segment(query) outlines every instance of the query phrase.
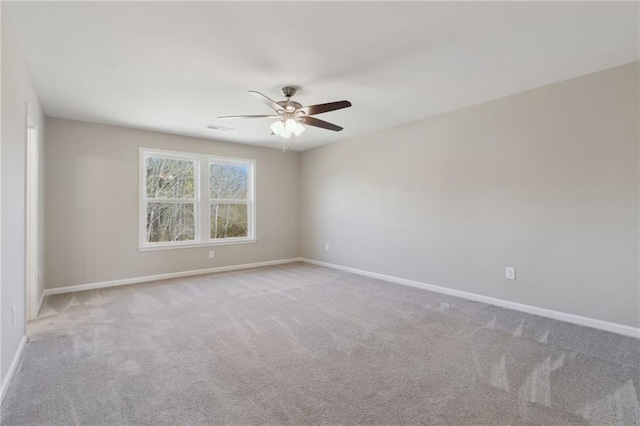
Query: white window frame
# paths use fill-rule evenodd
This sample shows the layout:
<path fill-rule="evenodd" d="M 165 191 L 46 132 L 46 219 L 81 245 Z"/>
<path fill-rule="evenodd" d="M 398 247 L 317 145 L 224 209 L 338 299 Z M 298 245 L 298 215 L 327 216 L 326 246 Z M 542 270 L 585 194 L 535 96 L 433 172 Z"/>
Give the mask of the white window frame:
<path fill-rule="evenodd" d="M 226 157 L 195 153 L 172 151 L 147 148 L 140 148 L 139 153 L 139 241 L 138 250 L 146 251 L 174 249 L 252 243 L 256 243 L 256 219 L 255 185 L 256 165 L 255 160 Z M 247 200 L 214 200 L 219 203 L 230 203 L 247 204 L 248 232 L 248 237 L 220 238 L 212 239 L 210 233 L 210 214 L 212 201 L 209 189 L 209 169 L 212 162 L 223 164 L 240 164 L 249 166 Z M 194 161 L 195 167 L 195 198 L 187 200 L 169 199 L 158 200 L 147 198 L 146 185 L 146 161 L 147 157 L 158 157 L 182 160 Z M 194 240 L 169 242 L 146 242 L 147 214 L 147 202 L 164 202 L 182 202 L 195 204 L 194 214 L 195 226 Z"/>

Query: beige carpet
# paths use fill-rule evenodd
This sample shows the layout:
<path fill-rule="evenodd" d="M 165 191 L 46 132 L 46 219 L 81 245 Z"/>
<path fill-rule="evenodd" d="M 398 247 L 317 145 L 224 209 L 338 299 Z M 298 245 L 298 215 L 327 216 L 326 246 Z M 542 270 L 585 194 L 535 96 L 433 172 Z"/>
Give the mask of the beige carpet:
<path fill-rule="evenodd" d="M 496 424 L 568 424 L 631 425 L 640 423 L 640 341 L 633 339 L 315 266 L 302 263 L 113 288 L 49 297 L 39 319 L 30 324 L 30 340 L 2 408 L 2 425 L 199 424 L 438 424 L 461 425 Z M 442 310 L 442 303 L 450 303 L 450 308 Z"/>

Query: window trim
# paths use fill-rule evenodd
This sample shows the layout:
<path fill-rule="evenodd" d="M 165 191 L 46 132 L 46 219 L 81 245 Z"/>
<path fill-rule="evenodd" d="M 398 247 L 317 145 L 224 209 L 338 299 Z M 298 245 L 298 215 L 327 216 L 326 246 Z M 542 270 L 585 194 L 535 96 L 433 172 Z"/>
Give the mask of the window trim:
<path fill-rule="evenodd" d="M 138 196 L 139 208 L 139 226 L 138 251 L 151 251 L 242 244 L 253 243 L 257 242 L 256 235 L 256 201 L 255 188 L 256 164 L 255 160 L 187 152 L 174 151 L 141 147 L 139 147 L 139 192 Z M 146 161 L 147 157 L 161 157 L 174 159 L 194 161 L 195 171 L 195 196 L 193 201 L 188 201 L 194 203 L 194 219 L 195 223 L 194 240 L 169 242 L 146 242 L 146 229 L 147 225 L 146 208 L 148 202 L 159 201 L 155 199 L 148 199 L 146 195 Z M 248 179 L 247 200 L 241 201 L 247 204 L 248 236 L 244 237 L 221 238 L 213 239 L 210 235 L 210 216 L 211 202 L 209 188 L 209 170 L 211 162 L 226 164 L 241 164 L 250 166 Z M 168 199 L 167 202 L 181 202 L 180 200 Z"/>

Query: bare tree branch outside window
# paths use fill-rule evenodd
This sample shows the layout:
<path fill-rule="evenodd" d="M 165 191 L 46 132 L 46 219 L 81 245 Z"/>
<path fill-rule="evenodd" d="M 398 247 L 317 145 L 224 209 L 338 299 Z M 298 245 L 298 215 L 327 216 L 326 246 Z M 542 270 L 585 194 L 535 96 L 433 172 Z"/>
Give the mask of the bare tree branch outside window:
<path fill-rule="evenodd" d="M 195 239 L 195 165 L 193 161 L 171 159 L 159 157 L 149 157 L 146 161 L 146 194 L 148 199 L 153 201 L 147 203 L 147 242 L 157 242 L 186 241 Z"/>
<path fill-rule="evenodd" d="M 213 240 L 251 237 L 253 232 L 253 189 L 253 171 L 254 165 L 252 161 L 220 158 L 188 153 L 154 152 L 150 150 L 142 153 L 142 182 L 144 186 L 141 203 L 141 221 L 147 223 L 140 233 L 141 246 L 161 246 L 155 243 L 183 243 L 208 244 Z"/>
<path fill-rule="evenodd" d="M 211 202 L 211 238 L 225 238 L 248 237 L 248 185 L 249 171 L 247 165 L 239 164 L 225 164 L 212 162 L 210 166 L 209 183 Z"/>

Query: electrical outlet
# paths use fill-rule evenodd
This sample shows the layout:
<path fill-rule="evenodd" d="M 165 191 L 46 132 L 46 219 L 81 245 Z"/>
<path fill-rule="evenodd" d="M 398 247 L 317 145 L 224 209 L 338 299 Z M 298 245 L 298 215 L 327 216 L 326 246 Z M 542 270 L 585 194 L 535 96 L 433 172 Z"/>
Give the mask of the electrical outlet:
<path fill-rule="evenodd" d="M 516 278 L 516 268 L 514 267 L 506 267 L 506 279 L 515 280 Z"/>
<path fill-rule="evenodd" d="M 326 243 L 325 246 L 325 250 L 328 251 L 329 251 L 329 243 Z"/>
<path fill-rule="evenodd" d="M 214 250 L 210 250 L 209 253 L 209 259 L 214 259 L 215 255 L 215 254 Z"/>
<path fill-rule="evenodd" d="M 11 325 L 14 326 L 15 326 L 15 306 L 12 306 L 11 311 Z"/>

